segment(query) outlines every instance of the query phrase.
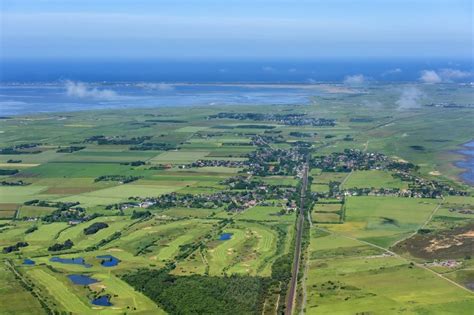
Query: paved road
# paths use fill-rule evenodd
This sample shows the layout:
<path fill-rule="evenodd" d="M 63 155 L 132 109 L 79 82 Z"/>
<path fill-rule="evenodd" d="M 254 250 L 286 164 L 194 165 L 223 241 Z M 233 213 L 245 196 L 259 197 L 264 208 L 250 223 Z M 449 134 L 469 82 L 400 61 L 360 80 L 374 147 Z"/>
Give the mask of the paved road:
<path fill-rule="evenodd" d="M 299 213 L 297 221 L 297 225 L 296 238 L 294 258 L 293 263 L 292 276 L 288 293 L 287 298 L 285 314 L 289 315 L 293 314 L 294 303 L 295 299 L 299 269 L 301 253 L 301 245 L 303 232 L 304 222 L 304 207 L 308 181 L 308 163 L 305 163 L 304 168 L 301 191 L 300 196 L 300 204 Z"/>

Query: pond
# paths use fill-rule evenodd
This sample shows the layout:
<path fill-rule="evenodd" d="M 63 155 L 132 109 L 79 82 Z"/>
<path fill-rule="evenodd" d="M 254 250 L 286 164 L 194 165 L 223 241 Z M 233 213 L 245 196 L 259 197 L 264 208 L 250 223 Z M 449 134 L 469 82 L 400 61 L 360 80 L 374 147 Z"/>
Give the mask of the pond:
<path fill-rule="evenodd" d="M 102 306 L 112 306 L 112 303 L 110 301 L 110 297 L 106 295 L 104 295 L 92 300 L 91 303 L 95 305 Z"/>
<path fill-rule="evenodd" d="M 53 257 L 49 260 L 52 262 L 56 262 L 66 264 L 73 264 L 82 265 L 87 268 L 89 268 L 93 266 L 84 262 L 86 261 L 81 257 L 73 258 L 67 258 Z"/>
<path fill-rule="evenodd" d="M 35 265 L 35 261 L 26 258 L 26 259 L 23 260 L 23 264 L 26 265 Z"/>
<path fill-rule="evenodd" d="M 226 240 L 230 240 L 232 236 L 232 233 L 224 233 L 220 235 L 219 240 L 223 241 Z"/>
<path fill-rule="evenodd" d="M 86 275 L 74 274 L 72 274 L 67 276 L 74 284 L 79 285 L 88 285 L 99 282 L 98 280 L 90 277 Z"/>
<path fill-rule="evenodd" d="M 120 260 L 117 258 L 111 255 L 100 255 L 96 258 L 102 259 L 101 264 L 102 266 L 107 267 L 111 267 L 116 266 L 119 264 Z"/>

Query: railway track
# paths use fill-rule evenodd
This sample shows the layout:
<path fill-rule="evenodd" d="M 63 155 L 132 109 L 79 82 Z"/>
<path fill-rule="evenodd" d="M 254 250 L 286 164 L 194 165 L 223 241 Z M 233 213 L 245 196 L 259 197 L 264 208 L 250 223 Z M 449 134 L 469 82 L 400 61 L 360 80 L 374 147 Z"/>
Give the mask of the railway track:
<path fill-rule="evenodd" d="M 308 181 L 308 177 L 309 167 L 307 161 L 304 166 L 301 191 L 300 194 L 300 202 L 299 213 L 297 221 L 297 226 L 294 258 L 292 268 L 292 275 L 288 292 L 287 297 L 285 313 L 287 315 L 293 314 L 294 305 L 297 286 L 298 275 L 301 256 L 301 247 L 303 231 L 305 217 L 304 216 L 304 207 L 307 188 Z"/>

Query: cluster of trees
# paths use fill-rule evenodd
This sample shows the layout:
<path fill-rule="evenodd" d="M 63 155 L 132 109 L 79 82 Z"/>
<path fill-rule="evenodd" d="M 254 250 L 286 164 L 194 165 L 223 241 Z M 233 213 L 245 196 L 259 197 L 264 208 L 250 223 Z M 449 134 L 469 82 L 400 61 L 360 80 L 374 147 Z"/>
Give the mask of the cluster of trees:
<path fill-rule="evenodd" d="M 61 147 L 55 152 L 59 153 L 72 153 L 78 151 L 79 151 L 85 148 L 85 146 L 71 146 L 69 147 L 65 147 L 61 148 Z"/>
<path fill-rule="evenodd" d="M 5 180 L 0 182 L 0 186 L 25 186 L 30 184 L 31 183 L 27 183 L 21 180 L 14 182 L 12 182 L 6 181 Z"/>
<path fill-rule="evenodd" d="M 7 159 L 7 163 L 20 163 L 23 161 L 19 159 L 17 160 L 13 159 L 9 159 L 8 161 Z"/>
<path fill-rule="evenodd" d="M 72 248 L 74 245 L 74 243 L 69 239 L 62 243 L 57 243 L 53 245 L 48 247 L 48 251 L 57 251 L 66 250 Z"/>
<path fill-rule="evenodd" d="M 143 177 L 141 176 L 134 176 L 114 175 L 103 175 L 103 176 L 96 177 L 94 181 L 96 182 L 105 181 L 116 181 L 126 184 L 124 183 L 129 183 L 137 180 Z"/>
<path fill-rule="evenodd" d="M 20 171 L 17 169 L 0 169 L 0 175 L 6 175 L 4 176 L 9 175 L 13 175 L 18 173 Z"/>
<path fill-rule="evenodd" d="M 97 135 L 99 136 L 93 136 L 88 138 L 83 141 L 87 143 L 93 142 L 97 142 L 98 145 L 134 145 L 142 143 L 147 140 L 151 140 L 152 136 L 144 136 L 128 138 L 116 137 L 108 137 L 101 135 Z"/>
<path fill-rule="evenodd" d="M 6 254 L 11 252 L 18 251 L 21 247 L 25 247 L 29 245 L 27 242 L 19 242 L 14 245 L 8 246 L 3 248 L 2 252 Z"/>
<path fill-rule="evenodd" d="M 34 231 L 38 230 L 38 227 L 35 225 L 34 225 L 30 227 L 25 231 L 25 234 L 29 234 L 34 232 Z"/>
<path fill-rule="evenodd" d="M 100 230 L 108 227 L 108 224 L 107 224 L 103 222 L 96 222 L 91 225 L 83 230 L 85 235 L 89 235 L 97 233 Z"/>
<path fill-rule="evenodd" d="M 21 144 L 13 146 L 0 149 L 0 154 L 8 155 L 19 154 L 34 154 L 41 153 L 41 150 L 28 150 L 34 148 L 40 145 L 39 143 L 30 143 L 26 144 Z"/>
<path fill-rule="evenodd" d="M 25 201 L 24 204 L 25 205 L 43 207 L 50 207 L 62 209 L 68 209 L 72 207 L 76 206 L 80 204 L 79 202 L 57 202 L 47 201 L 36 199 L 33 200 Z"/>
<path fill-rule="evenodd" d="M 139 291 L 143 293 L 163 307 L 166 312 L 173 314 L 260 314 L 263 301 L 268 283 L 268 279 L 257 277 L 232 275 L 228 277 L 214 277 L 197 275 L 185 276 L 180 277 L 170 274 L 166 268 L 161 270 L 140 270 L 123 276 L 123 279 Z"/>
<path fill-rule="evenodd" d="M 136 219 L 145 218 L 151 216 L 151 212 L 147 210 L 145 211 L 136 211 L 134 210 L 131 216 L 131 219 Z"/>
<path fill-rule="evenodd" d="M 158 150 L 160 151 L 164 150 L 165 151 L 175 149 L 177 148 L 173 145 L 169 143 L 155 142 L 147 142 L 145 143 L 141 143 L 137 145 L 133 146 L 130 147 L 129 150 L 136 151 L 141 151 Z"/>
<path fill-rule="evenodd" d="M 139 161 L 125 162 L 119 163 L 122 165 L 129 165 L 134 167 L 139 166 L 147 164 L 143 161 L 137 160 Z"/>

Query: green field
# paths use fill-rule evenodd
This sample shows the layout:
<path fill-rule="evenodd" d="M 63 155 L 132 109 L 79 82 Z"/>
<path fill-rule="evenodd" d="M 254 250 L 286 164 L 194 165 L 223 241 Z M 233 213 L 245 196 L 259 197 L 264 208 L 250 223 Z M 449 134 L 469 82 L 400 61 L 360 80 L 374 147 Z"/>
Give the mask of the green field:
<path fill-rule="evenodd" d="M 349 188 L 354 187 L 365 188 L 363 187 L 388 188 L 395 188 L 404 189 L 408 188 L 407 184 L 398 179 L 394 179 L 391 174 L 385 171 L 371 170 L 373 171 L 357 171 L 352 173 L 343 186 Z"/>

